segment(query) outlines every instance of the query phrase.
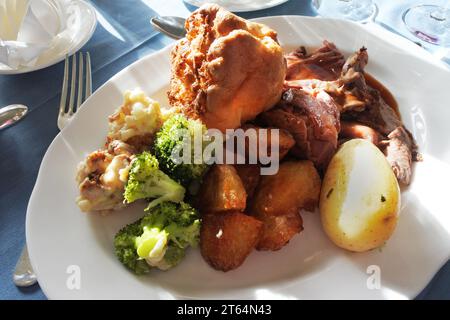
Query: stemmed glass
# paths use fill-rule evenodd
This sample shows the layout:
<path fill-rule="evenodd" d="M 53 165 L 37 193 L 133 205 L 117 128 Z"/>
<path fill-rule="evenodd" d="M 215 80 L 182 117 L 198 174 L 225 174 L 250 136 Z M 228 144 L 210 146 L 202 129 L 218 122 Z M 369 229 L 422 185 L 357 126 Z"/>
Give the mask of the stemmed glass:
<path fill-rule="evenodd" d="M 446 6 L 430 5 L 424 4 L 409 8 L 403 14 L 402 18 L 404 23 L 409 31 L 418 38 L 429 43 L 430 43 L 444 47 L 450 47 L 450 4 Z"/>

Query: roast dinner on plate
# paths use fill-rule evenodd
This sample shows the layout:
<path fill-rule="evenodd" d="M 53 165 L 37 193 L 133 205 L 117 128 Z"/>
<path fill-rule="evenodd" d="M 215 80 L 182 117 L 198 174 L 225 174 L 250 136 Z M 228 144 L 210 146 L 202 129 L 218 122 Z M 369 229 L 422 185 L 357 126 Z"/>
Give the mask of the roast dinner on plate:
<path fill-rule="evenodd" d="M 112 245 L 118 260 L 135 274 L 145 274 L 154 269 L 168 270 L 180 264 L 188 248 L 199 248 L 203 259 L 214 269 L 228 271 L 238 268 L 254 250 L 274 251 L 283 249 L 303 228 L 302 214 L 309 211 L 321 220 L 325 237 L 344 250 L 363 252 L 382 247 L 395 231 L 399 214 L 402 190 L 410 185 L 413 174 L 413 162 L 421 160 L 414 138 L 402 122 L 395 99 L 388 89 L 365 71 L 370 55 L 362 42 L 358 51 L 346 57 L 332 42 L 325 40 L 320 48 L 307 48 L 300 44 L 293 52 L 284 52 L 277 39 L 277 32 L 266 25 L 245 20 L 216 5 L 207 4 L 192 13 L 186 21 L 186 37 L 178 41 L 171 51 L 171 75 L 167 106 L 162 106 L 137 87 L 125 92 L 122 104 L 107 120 L 110 128 L 105 134 L 103 146 L 89 154 L 78 166 L 76 178 L 80 194 L 76 201 L 81 211 L 91 214 L 120 215 L 120 210 L 134 202 L 146 203 L 141 219 L 122 228 L 116 235 Z M 277 133 L 277 142 L 267 139 L 257 145 L 245 144 L 245 151 L 262 150 L 277 158 L 278 169 L 272 174 L 262 174 L 261 168 L 268 167 L 268 163 L 258 158 L 256 163 L 235 163 L 199 161 L 181 162 L 174 158 L 174 152 L 197 143 L 196 136 L 207 136 L 212 128 L 225 135 L 228 131 Z M 200 141 L 201 150 L 208 148 L 208 138 Z M 193 139 L 185 139 L 178 134 L 180 129 Z"/>

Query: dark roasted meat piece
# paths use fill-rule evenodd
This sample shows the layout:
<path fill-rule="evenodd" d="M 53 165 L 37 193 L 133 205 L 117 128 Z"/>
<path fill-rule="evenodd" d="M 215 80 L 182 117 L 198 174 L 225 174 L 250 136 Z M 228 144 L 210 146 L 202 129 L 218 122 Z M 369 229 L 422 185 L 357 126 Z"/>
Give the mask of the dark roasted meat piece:
<path fill-rule="evenodd" d="M 360 50 L 350 56 L 346 61 L 342 68 L 340 77 L 341 81 L 345 84 L 350 84 L 355 87 L 362 89 L 366 87 L 364 76 L 364 69 L 368 62 L 368 56 L 367 49 L 363 46 Z"/>
<path fill-rule="evenodd" d="M 292 53 L 287 55 L 288 69 L 285 85 L 286 89 L 294 90 L 296 99 L 291 99 L 291 109 L 286 107 L 286 98 L 283 96 L 284 106 L 273 109 L 262 116 L 270 123 L 269 115 L 275 115 L 276 120 L 272 120 L 272 125 L 277 126 L 276 121 L 281 127 L 291 131 L 296 141 L 295 154 L 313 161 L 318 168 L 324 168 L 335 151 L 333 126 L 331 105 L 341 114 L 337 118 L 335 129 L 339 135 L 340 144 L 351 138 L 361 138 L 369 140 L 379 147 L 385 154 L 395 173 L 399 182 L 405 185 L 409 185 L 411 178 L 411 162 L 417 160 L 417 147 L 411 134 L 404 126 L 399 116 L 393 108 L 387 104 L 378 90 L 370 86 L 366 80 L 364 69 L 368 62 L 368 56 L 367 49 L 363 47 L 352 55 L 344 62 L 343 57 L 333 44 L 325 42 L 323 47 L 309 56 L 303 47 Z M 310 110 L 319 107 L 316 113 Z M 322 121 L 311 121 L 311 119 L 319 119 Z M 325 101 L 320 97 L 327 97 Z"/>
<path fill-rule="evenodd" d="M 358 138 L 367 140 L 371 142 L 375 145 L 378 145 L 379 141 L 380 135 L 377 131 L 368 126 L 356 122 L 346 121 L 341 121 L 341 130 L 339 134 L 339 138 L 347 140 L 354 139 Z"/>
<path fill-rule="evenodd" d="M 332 70 L 338 74 L 333 79 L 329 80 L 325 77 L 316 78 L 302 77 L 309 74 L 302 68 L 299 74 L 293 75 L 285 80 L 285 86 L 290 87 L 301 88 L 306 91 L 310 92 L 325 91 L 333 97 L 340 108 L 341 112 L 352 110 L 357 111 L 363 110 L 367 104 L 370 104 L 373 98 L 369 92 L 369 88 L 366 83 L 364 75 L 364 69 L 368 61 L 367 49 L 363 47 L 357 52 L 350 56 L 346 61 L 341 64 L 339 69 Z M 321 69 L 319 66 L 307 65 L 310 70 Z M 295 69 L 292 67 L 291 72 Z"/>
<path fill-rule="evenodd" d="M 383 99 L 378 91 L 372 88 L 368 88 L 367 94 L 371 96 L 371 101 L 365 107 L 363 111 L 349 111 L 342 113 L 342 118 L 348 120 L 353 120 L 369 126 L 386 136 L 396 128 L 403 125 L 402 122 L 396 113 Z"/>
<path fill-rule="evenodd" d="M 417 161 L 417 147 L 411 134 L 402 126 L 400 126 L 393 130 L 388 136 L 388 140 L 382 142 L 385 146 L 384 152 L 388 161 L 390 164 L 399 182 L 404 185 L 409 185 L 411 181 L 412 169 L 412 160 Z"/>
<path fill-rule="evenodd" d="M 313 161 L 316 167 L 320 169 L 325 169 L 335 152 L 337 147 L 337 140 L 340 129 L 339 112 L 338 108 L 334 101 L 326 92 L 322 91 L 316 95 L 312 95 L 307 92 L 300 89 L 291 88 L 284 93 L 282 99 L 279 104 L 272 109 L 262 114 L 260 119 L 268 125 L 287 130 L 295 139 L 296 145 L 293 149 L 296 156 Z"/>
<path fill-rule="evenodd" d="M 334 44 L 324 40 L 322 47 L 310 54 L 308 54 L 305 48 L 301 47 L 291 53 L 286 55 L 287 69 L 286 80 L 288 81 L 292 80 L 317 79 L 327 81 L 336 80 L 339 76 L 345 61 L 344 57 Z"/>

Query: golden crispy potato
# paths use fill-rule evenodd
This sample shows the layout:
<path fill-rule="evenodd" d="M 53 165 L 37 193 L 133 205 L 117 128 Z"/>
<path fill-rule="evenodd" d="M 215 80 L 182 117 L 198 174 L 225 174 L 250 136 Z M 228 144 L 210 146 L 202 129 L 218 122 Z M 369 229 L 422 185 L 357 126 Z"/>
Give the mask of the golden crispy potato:
<path fill-rule="evenodd" d="M 259 250 L 270 250 L 275 251 L 280 249 L 289 242 L 292 237 L 303 230 L 303 220 L 298 212 L 291 212 L 287 214 L 275 216 L 273 215 L 268 215 L 264 213 L 259 214 L 256 218 L 262 221 L 263 225 L 261 237 L 256 247 Z"/>
<path fill-rule="evenodd" d="M 214 268 L 218 270 L 227 271 L 234 269 L 240 266 L 256 245 L 260 237 L 262 226 L 262 222 L 248 215 L 238 212 L 227 212 L 220 214 L 207 214 L 203 216 L 200 237 L 200 247 L 203 258 Z"/>
<path fill-rule="evenodd" d="M 243 164 L 239 165 L 234 166 L 242 182 L 247 194 L 248 200 L 252 197 L 260 179 L 260 166 L 256 164 Z"/>
<path fill-rule="evenodd" d="M 281 161 L 289 151 L 295 144 L 295 141 L 293 137 L 288 131 L 283 129 L 279 129 L 279 160 Z"/>
<path fill-rule="evenodd" d="M 247 195 L 243 184 L 233 165 L 221 165 L 215 165 L 208 171 L 200 188 L 196 202 L 197 205 L 201 212 L 217 212 L 234 210 L 235 211 L 243 211 L 246 206 L 246 201 Z"/>
<path fill-rule="evenodd" d="M 278 156 L 280 161 L 285 157 L 291 148 L 295 145 L 295 141 L 293 137 L 287 130 L 275 128 L 263 128 L 256 126 L 252 124 L 246 124 L 241 127 L 245 131 L 250 129 L 255 130 L 259 136 L 259 130 L 263 129 L 267 129 L 267 134 L 260 137 L 265 138 L 267 149 L 267 155 L 270 156 L 271 154 L 271 145 L 272 129 L 279 129 Z M 259 142 L 259 138 L 257 145 L 249 145 L 248 140 L 246 140 L 246 154 L 248 158 L 249 152 L 254 152 L 258 155 Z"/>
<path fill-rule="evenodd" d="M 285 215 L 292 212 L 297 212 L 301 209 L 313 210 L 318 203 L 321 184 L 320 178 L 312 162 L 310 161 L 289 161 L 281 164 L 278 173 L 274 175 L 261 176 L 261 179 L 254 196 L 251 207 L 250 212 L 256 216 L 263 214 L 270 215 Z"/>

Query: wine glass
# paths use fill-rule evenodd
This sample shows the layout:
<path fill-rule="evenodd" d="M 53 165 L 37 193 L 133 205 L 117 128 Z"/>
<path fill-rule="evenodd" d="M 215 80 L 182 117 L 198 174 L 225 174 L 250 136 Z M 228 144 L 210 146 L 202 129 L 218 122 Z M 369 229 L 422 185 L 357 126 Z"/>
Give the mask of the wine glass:
<path fill-rule="evenodd" d="M 321 16 L 334 18 L 338 18 L 360 22 L 366 22 L 370 21 L 374 19 L 377 13 L 377 7 L 372 0 L 313 0 L 312 5 Z"/>
<path fill-rule="evenodd" d="M 445 6 L 433 5 L 427 5 L 425 4 L 412 7 L 406 10 L 403 14 L 402 18 L 404 23 L 409 31 L 418 38 L 429 43 L 445 47 L 450 47 L 450 5 Z"/>

